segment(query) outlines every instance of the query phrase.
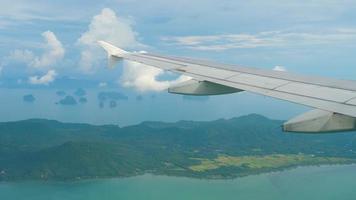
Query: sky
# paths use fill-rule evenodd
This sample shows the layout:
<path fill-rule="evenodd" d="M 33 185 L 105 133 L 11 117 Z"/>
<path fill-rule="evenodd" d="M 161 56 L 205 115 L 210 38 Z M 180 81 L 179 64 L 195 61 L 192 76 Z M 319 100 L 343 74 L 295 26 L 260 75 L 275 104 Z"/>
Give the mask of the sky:
<path fill-rule="evenodd" d="M 356 2 L 349 0 L 272 0 L 268 1 L 260 0 L 243 1 L 239 0 L 199 0 L 191 1 L 147 0 L 143 2 L 138 0 L 117 0 L 87 1 L 81 0 L 43 1 L 18 0 L 15 2 L 8 0 L 0 0 L 0 87 L 39 88 L 56 88 L 61 80 L 71 79 L 91 83 L 90 87 L 124 88 L 139 94 L 160 93 L 170 86 L 185 79 L 181 76 L 164 73 L 163 71 L 138 64 L 125 62 L 114 69 L 108 69 L 104 51 L 98 47 L 96 40 L 105 40 L 130 51 L 142 51 L 212 60 L 224 63 L 287 71 L 297 73 L 333 77 L 343 79 L 353 79 L 356 72 L 356 20 Z M 262 100 L 254 96 L 251 104 Z M 218 104 L 227 100 L 223 97 Z M 230 100 L 236 101 L 235 97 Z"/>

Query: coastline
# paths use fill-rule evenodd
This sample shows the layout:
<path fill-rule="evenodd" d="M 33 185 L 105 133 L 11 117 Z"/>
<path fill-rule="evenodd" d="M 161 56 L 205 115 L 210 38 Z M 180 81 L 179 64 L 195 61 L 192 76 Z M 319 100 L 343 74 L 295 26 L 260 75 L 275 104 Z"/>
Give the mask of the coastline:
<path fill-rule="evenodd" d="M 237 175 L 233 175 L 229 177 L 209 177 L 187 176 L 182 176 L 170 174 L 154 173 L 151 172 L 139 173 L 135 175 L 122 176 L 92 177 L 76 179 L 68 179 L 64 180 L 52 179 L 27 179 L 19 180 L 21 179 L 12 180 L 0 181 L 0 186 L 1 184 L 22 183 L 28 182 L 49 183 L 71 183 L 88 182 L 104 180 L 124 179 L 128 179 L 146 176 L 163 177 L 167 177 L 197 180 L 212 181 L 232 181 L 247 177 L 254 176 L 266 175 L 266 176 L 270 175 L 274 175 L 290 171 L 302 169 L 307 168 L 311 168 L 315 169 L 335 167 L 349 167 L 356 166 L 356 162 L 347 164 L 347 163 L 324 164 L 316 165 L 300 165 L 288 167 L 284 167 L 276 169 L 267 170 L 255 173 L 249 173 Z"/>

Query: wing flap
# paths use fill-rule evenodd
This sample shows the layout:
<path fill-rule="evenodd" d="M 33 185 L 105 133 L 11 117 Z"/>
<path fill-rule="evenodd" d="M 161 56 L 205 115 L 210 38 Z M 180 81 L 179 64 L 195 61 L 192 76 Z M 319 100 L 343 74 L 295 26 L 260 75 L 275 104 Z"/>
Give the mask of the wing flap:
<path fill-rule="evenodd" d="M 245 74 L 241 73 L 240 75 L 231 77 L 232 78 L 227 79 L 227 80 L 232 82 L 239 83 L 247 84 L 253 86 L 259 87 L 272 90 L 276 88 L 287 84 L 290 83 L 289 81 L 273 78 L 258 76 L 257 75 Z"/>
<path fill-rule="evenodd" d="M 293 93 L 294 94 L 306 96 L 316 98 L 342 103 L 346 102 L 351 99 L 356 97 L 356 92 L 332 88 L 321 86 L 314 85 L 301 83 L 297 83 L 293 82 L 293 83 L 288 84 L 278 88 L 276 90 L 283 92 Z"/>
<path fill-rule="evenodd" d="M 137 53 L 133 53 L 129 55 L 125 55 L 124 58 L 129 60 L 148 65 L 157 67 L 163 69 L 168 70 L 172 70 L 182 68 L 187 66 L 187 65 L 182 63 L 178 63 L 173 61 L 166 60 L 164 61 L 160 59 L 147 57 L 143 54 Z"/>
<path fill-rule="evenodd" d="M 192 95 L 202 96 L 205 95 L 216 95 L 227 94 L 241 92 L 243 91 L 241 90 L 223 85 L 218 84 L 206 81 L 200 81 L 193 79 L 187 81 L 168 88 L 168 92 L 177 94 Z"/>
<path fill-rule="evenodd" d="M 354 99 L 351 99 L 345 103 L 347 104 L 356 106 L 356 98 L 352 98 Z"/>
<path fill-rule="evenodd" d="M 180 69 L 185 71 L 191 74 L 195 74 L 200 75 L 198 74 L 203 74 L 206 76 L 218 79 L 226 79 L 233 76 L 239 75 L 242 74 L 238 72 L 228 71 L 223 69 L 211 68 L 203 66 L 197 65 L 189 65 L 181 68 Z"/>

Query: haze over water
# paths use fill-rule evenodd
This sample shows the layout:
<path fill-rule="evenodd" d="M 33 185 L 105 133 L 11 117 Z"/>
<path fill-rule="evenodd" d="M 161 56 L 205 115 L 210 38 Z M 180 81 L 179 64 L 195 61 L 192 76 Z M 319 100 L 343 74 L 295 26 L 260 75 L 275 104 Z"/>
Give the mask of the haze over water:
<path fill-rule="evenodd" d="M 317 199 L 330 200 L 334 199 L 343 200 L 348 200 L 355 199 L 356 195 L 356 165 L 349 165 L 347 166 L 337 166 L 303 167 L 286 171 L 245 177 L 232 180 L 203 180 L 162 176 L 145 175 L 131 178 L 90 180 L 74 182 L 26 182 L 0 183 L 0 199 L 10 200 L 15 199 L 38 200 L 60 200 L 64 199 L 69 200 L 92 200 L 100 199 L 104 200 L 119 199 L 145 200 L 162 199 L 179 200 L 183 199 L 187 200 L 192 199 L 219 200 L 224 199 L 249 199 L 282 200 Z"/>
<path fill-rule="evenodd" d="M 286 102 L 275 101 L 261 98 L 258 104 L 253 107 L 249 106 L 251 101 L 257 97 L 252 94 L 242 95 L 236 94 L 219 96 L 215 96 L 208 98 L 193 97 L 193 99 L 185 99 L 180 95 L 176 95 L 165 93 L 148 93 L 142 94 L 142 100 L 137 100 L 138 93 L 116 89 L 86 89 L 88 102 L 84 104 L 72 105 L 65 106 L 55 104 L 63 98 L 56 95 L 57 89 L 1 89 L 0 92 L 0 122 L 21 120 L 33 118 L 52 119 L 63 122 L 84 123 L 95 124 L 99 125 L 106 124 L 117 124 L 121 126 L 133 125 L 146 121 L 156 121 L 173 122 L 181 120 L 208 121 L 223 118 L 230 118 L 255 113 L 260 114 L 273 119 L 287 119 L 304 111 L 304 107 L 296 107 L 296 109 L 290 109 L 290 104 Z M 97 96 L 100 92 L 106 92 L 108 91 L 121 93 L 128 96 L 128 100 L 118 100 L 116 108 L 110 108 L 107 101 L 102 109 L 99 105 L 100 103 Z M 22 101 L 23 95 L 32 94 L 36 100 L 32 103 Z M 70 90 L 64 90 L 67 94 L 79 99 L 74 95 L 75 89 Z M 273 109 L 277 105 L 281 107 L 280 112 L 274 112 Z M 224 104 L 218 103 L 224 100 Z"/>

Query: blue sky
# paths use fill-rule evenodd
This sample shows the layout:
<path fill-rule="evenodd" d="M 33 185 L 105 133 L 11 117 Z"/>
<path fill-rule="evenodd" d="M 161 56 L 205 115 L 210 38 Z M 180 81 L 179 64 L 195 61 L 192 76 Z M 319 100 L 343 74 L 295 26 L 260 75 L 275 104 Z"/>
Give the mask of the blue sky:
<path fill-rule="evenodd" d="M 132 50 L 142 50 L 167 54 L 203 58 L 227 63 L 271 69 L 279 65 L 291 72 L 327 76 L 345 79 L 355 79 L 356 69 L 356 12 L 356 2 L 349 0 L 292 0 L 288 1 L 276 0 L 265 1 L 261 0 L 242 1 L 238 0 L 182 0 L 178 1 L 156 0 L 138 1 L 140 0 L 68 1 L 20 0 L 16 1 L 0 0 L 1 5 L 0 12 L 0 82 L 5 87 L 10 82 L 20 87 L 41 86 L 50 88 L 56 86 L 55 82 L 64 77 L 82 80 L 91 80 L 103 85 L 120 88 L 127 86 L 137 93 L 144 93 L 160 84 L 161 88 L 170 84 L 166 82 L 162 87 L 161 80 L 172 75 L 164 75 L 159 71 L 130 70 L 131 65 L 127 64 L 110 71 L 106 68 L 105 53 L 93 42 L 98 39 L 108 40 L 124 48 Z M 141 89 L 136 79 L 144 72 L 151 75 L 152 88 Z M 220 101 L 227 101 L 226 97 Z"/>
<path fill-rule="evenodd" d="M 64 75 L 75 74 L 81 76 L 76 70 L 81 48 L 77 40 L 87 31 L 90 23 L 95 15 L 99 15 L 104 8 L 108 8 L 115 12 L 119 19 L 128 24 L 136 34 L 135 39 L 146 46 L 142 48 L 127 46 L 138 51 L 142 49 L 169 54 L 173 54 L 214 59 L 224 62 L 256 66 L 266 68 L 272 68 L 276 65 L 282 65 L 291 71 L 310 73 L 348 78 L 352 78 L 354 59 L 356 35 L 355 12 L 356 2 L 344 0 L 284 1 L 260 1 L 203 0 L 192 1 L 184 0 L 177 2 L 173 1 L 153 0 L 143 2 L 136 0 L 124 0 L 93 2 L 83 1 L 31 1 L 21 0 L 14 2 L 6 0 L 1 0 L 0 17 L 0 54 L 3 60 L 15 50 L 30 50 L 40 55 L 43 50 L 43 38 L 41 34 L 46 31 L 52 31 L 65 48 L 65 54 L 62 60 L 53 64 L 60 68 L 70 68 L 63 70 L 58 70 Z M 21 63 L 12 62 L 4 66 L 2 75 L 6 76 L 6 69 Z M 226 38 L 227 35 L 240 36 L 246 36 L 235 42 Z M 196 45 L 189 45 L 187 41 L 192 35 L 200 43 Z M 29 70 L 31 74 L 36 74 L 36 70 Z M 212 41 L 207 37 L 216 37 Z M 253 40 L 262 40 L 254 43 Z M 98 65 L 104 64 L 100 61 Z"/>

